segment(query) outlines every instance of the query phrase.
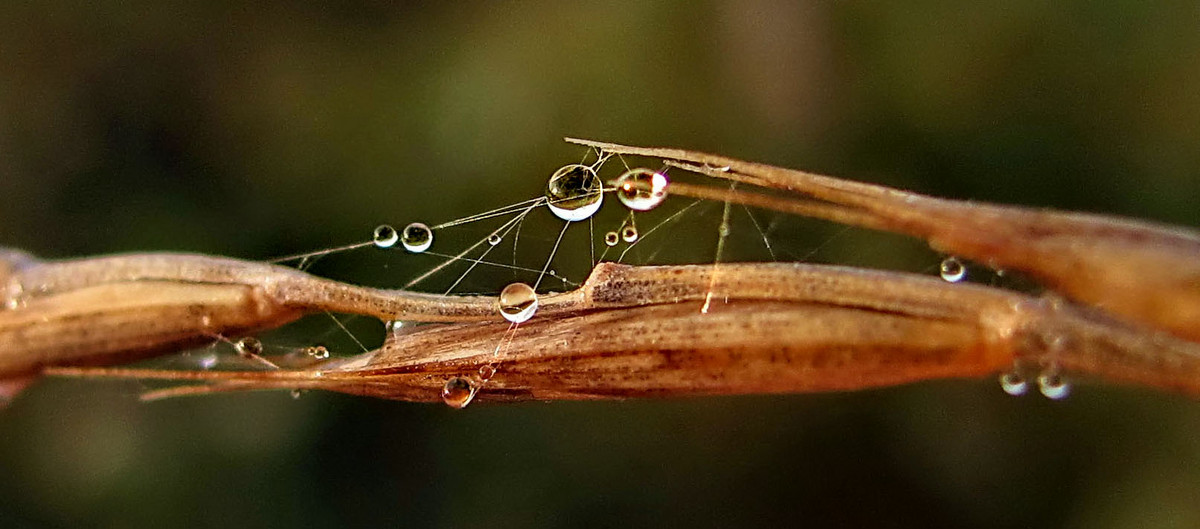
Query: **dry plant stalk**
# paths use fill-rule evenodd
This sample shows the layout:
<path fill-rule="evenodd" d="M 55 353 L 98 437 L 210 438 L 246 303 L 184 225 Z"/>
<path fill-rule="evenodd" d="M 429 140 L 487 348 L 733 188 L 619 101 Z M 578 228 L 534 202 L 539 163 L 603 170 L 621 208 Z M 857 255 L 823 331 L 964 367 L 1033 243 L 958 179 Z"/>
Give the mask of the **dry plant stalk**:
<path fill-rule="evenodd" d="M 197 255 L 144 254 L 44 263 L 15 252 L 0 255 L 0 285 L 7 285 L 9 310 L 0 311 L 0 379 L 7 379 L 10 395 L 39 374 L 198 381 L 202 384 L 149 393 L 149 397 L 259 389 L 322 389 L 384 398 L 437 401 L 448 378 L 471 380 L 471 398 L 491 400 L 565 399 L 852 390 L 948 377 L 978 377 L 1012 369 L 1075 373 L 1191 394 L 1200 392 L 1200 236 L 1183 230 L 1097 216 L 958 202 L 694 152 L 571 140 L 611 153 L 656 157 L 682 168 L 751 185 L 785 190 L 808 198 L 674 184 L 671 193 L 718 199 L 919 236 L 938 249 L 1004 268 L 1022 270 L 1069 298 L 1035 297 L 994 288 L 945 282 L 911 274 L 789 263 L 635 267 L 601 262 L 580 289 L 541 297 L 538 316 L 514 329 L 497 317 L 495 297 L 441 296 L 346 285 L 275 265 Z M 213 337 L 278 326 L 305 314 L 322 311 L 352 313 L 388 320 L 443 322 L 390 336 L 380 350 L 297 369 L 262 371 L 171 371 L 102 367 L 210 341 Z"/>

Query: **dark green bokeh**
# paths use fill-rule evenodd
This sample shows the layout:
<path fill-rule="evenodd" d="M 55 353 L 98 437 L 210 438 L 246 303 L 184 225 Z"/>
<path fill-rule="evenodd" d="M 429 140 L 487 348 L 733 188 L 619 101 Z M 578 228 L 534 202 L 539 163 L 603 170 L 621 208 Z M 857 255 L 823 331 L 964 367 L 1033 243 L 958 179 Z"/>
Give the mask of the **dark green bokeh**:
<path fill-rule="evenodd" d="M 51 257 L 172 249 L 260 259 L 363 240 L 378 223 L 441 222 L 535 196 L 553 169 L 583 156 L 563 136 L 694 148 L 956 197 L 1113 213 L 1196 227 L 1200 177 L 1200 11 L 1194 2 L 756 2 L 490 3 L 305 2 L 292 4 L 3 2 L 0 15 L 0 243 Z M 37 386 L 0 415 L 0 526 L 238 526 L 383 525 L 441 526 L 796 525 L 872 527 L 1195 527 L 1200 525 L 1200 407 L 1190 400 L 1133 389 L 1084 384 L 1066 402 L 1007 398 L 991 380 L 935 383 L 855 394 L 472 407 L 464 411 L 329 395 L 252 394 L 138 404 L 135 385 L 54 381 Z M 780 257 L 929 271 L 938 258 L 912 242 L 757 212 Z M 655 262 L 710 261 L 720 206 L 703 205 L 634 257 Z M 432 258 L 364 251 L 327 259 L 318 272 L 367 284 L 394 286 L 437 262 Z M 538 267 L 558 233 L 541 217 L 524 230 L 521 258 Z M 729 258 L 764 259 L 760 238 L 743 212 L 737 212 Z M 581 279 L 589 250 L 576 231 L 564 250 L 563 275 Z M 325 321 L 272 337 L 267 345 L 303 344 L 329 329 Z M 491 271 L 473 275 L 460 291 L 497 291 L 512 274 Z M 438 241 L 453 252 L 478 232 Z M 608 208 L 598 227 L 619 223 L 620 212 Z"/>

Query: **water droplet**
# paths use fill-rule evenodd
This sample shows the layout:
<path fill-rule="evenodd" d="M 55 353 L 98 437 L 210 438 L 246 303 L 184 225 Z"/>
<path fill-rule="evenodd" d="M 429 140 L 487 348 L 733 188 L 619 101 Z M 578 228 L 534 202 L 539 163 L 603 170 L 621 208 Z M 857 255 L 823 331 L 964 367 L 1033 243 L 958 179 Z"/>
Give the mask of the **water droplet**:
<path fill-rule="evenodd" d="M 393 227 L 389 225 L 381 225 L 376 227 L 373 234 L 373 241 L 376 246 L 380 248 L 391 248 L 399 239 L 399 235 Z"/>
<path fill-rule="evenodd" d="M 1056 372 L 1045 372 L 1038 377 L 1039 391 L 1046 397 L 1055 400 L 1059 400 L 1068 397 L 1071 389 L 1070 386 L 1061 375 Z"/>
<path fill-rule="evenodd" d="M 492 234 L 488 237 L 487 241 L 489 245 L 494 246 L 498 245 L 501 241 L 501 238 L 499 234 Z"/>
<path fill-rule="evenodd" d="M 304 352 L 308 357 L 321 360 L 329 358 L 330 354 L 326 347 L 318 345 L 305 348 Z"/>
<path fill-rule="evenodd" d="M 297 400 L 302 396 L 303 392 L 302 390 L 298 389 L 292 389 L 290 393 L 290 395 L 293 400 Z"/>
<path fill-rule="evenodd" d="M 603 184 L 593 168 L 585 165 L 573 164 L 558 169 L 549 179 L 546 194 L 549 209 L 558 217 L 567 221 L 580 221 L 591 217 L 601 207 L 603 196 Z"/>
<path fill-rule="evenodd" d="M 945 281 L 952 282 L 958 282 L 962 280 L 966 277 L 966 268 L 962 262 L 955 257 L 948 257 L 941 262 L 940 267 L 940 275 Z"/>
<path fill-rule="evenodd" d="M 23 284 L 15 277 L 10 280 L 6 286 L 4 294 L 4 308 L 11 310 L 21 308 L 24 304 L 24 289 Z"/>
<path fill-rule="evenodd" d="M 487 364 L 480 367 L 479 372 L 482 381 L 487 382 L 495 375 L 496 371 L 496 367 L 491 364 Z"/>
<path fill-rule="evenodd" d="M 465 408 L 471 401 L 475 395 L 476 389 L 469 379 L 461 377 L 455 377 L 448 380 L 443 387 L 441 393 L 441 397 L 446 404 L 454 408 L 459 409 Z"/>
<path fill-rule="evenodd" d="M 615 185 L 618 198 L 628 208 L 639 211 L 647 211 L 654 208 L 666 199 L 669 182 L 665 175 L 645 168 L 638 168 L 626 172 L 617 179 Z"/>
<path fill-rule="evenodd" d="M 1000 374 L 999 381 L 1004 392 L 1013 396 L 1019 396 L 1025 394 L 1028 389 L 1028 381 L 1018 373 L 1014 371 Z"/>
<path fill-rule="evenodd" d="M 257 339 L 253 337 L 244 337 L 233 344 L 238 354 L 243 357 L 250 357 L 262 355 L 263 350 L 263 344 Z"/>
<path fill-rule="evenodd" d="M 639 235 L 636 226 L 631 225 L 627 225 L 622 228 L 621 235 L 622 240 L 628 243 L 632 243 L 638 240 Z"/>
<path fill-rule="evenodd" d="M 530 319 L 535 313 L 538 307 L 538 298 L 532 287 L 523 283 L 512 283 L 505 287 L 501 292 L 498 298 L 498 303 L 501 314 L 506 320 L 515 323 L 521 323 Z"/>
<path fill-rule="evenodd" d="M 609 231 L 611 232 L 606 233 L 604 239 L 604 243 L 608 246 L 613 246 L 617 245 L 620 240 L 620 237 L 618 233 L 614 231 Z"/>
<path fill-rule="evenodd" d="M 389 335 L 398 335 L 403 334 L 404 330 L 404 322 L 400 320 L 394 320 L 385 322 L 385 332 Z"/>
<path fill-rule="evenodd" d="M 199 359 L 198 363 L 201 368 L 205 370 L 209 370 L 216 366 L 219 360 L 216 354 L 210 354 L 204 356 Z"/>
<path fill-rule="evenodd" d="M 415 253 L 420 253 L 425 251 L 432 246 L 433 238 L 433 234 L 430 228 L 422 223 L 416 222 L 410 224 L 405 227 L 400 238 L 402 244 L 407 251 Z"/>

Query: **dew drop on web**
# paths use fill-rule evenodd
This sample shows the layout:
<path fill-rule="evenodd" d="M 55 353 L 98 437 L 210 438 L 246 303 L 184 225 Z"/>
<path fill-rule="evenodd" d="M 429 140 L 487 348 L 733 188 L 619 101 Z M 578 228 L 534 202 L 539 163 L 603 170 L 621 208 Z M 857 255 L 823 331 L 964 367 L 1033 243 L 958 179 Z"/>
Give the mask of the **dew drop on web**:
<path fill-rule="evenodd" d="M 584 220 L 595 214 L 602 205 L 603 193 L 603 184 L 595 170 L 586 165 L 572 164 L 560 168 L 549 179 L 546 192 L 547 204 L 551 212 L 559 218 L 570 222 Z"/>
<path fill-rule="evenodd" d="M 257 338 L 251 337 L 244 337 L 233 343 L 235 349 L 240 356 L 245 357 L 260 356 L 263 351 L 263 344 Z"/>
<path fill-rule="evenodd" d="M 669 182 L 665 175 L 645 168 L 639 168 L 628 171 L 620 176 L 616 181 L 615 187 L 618 198 L 626 207 L 639 211 L 647 211 L 656 207 L 666 199 Z"/>
<path fill-rule="evenodd" d="M 617 245 L 620 240 L 620 237 L 618 233 L 614 231 L 610 231 L 605 234 L 604 239 L 604 243 L 608 246 L 612 247 Z"/>
<path fill-rule="evenodd" d="M 421 222 L 412 223 L 405 227 L 400 237 L 402 244 L 407 251 L 415 253 L 420 253 L 426 251 L 431 247 L 433 240 L 433 234 L 430 228 Z"/>
<path fill-rule="evenodd" d="M 479 372 L 480 377 L 482 381 L 486 382 L 492 379 L 496 372 L 496 367 L 491 364 L 487 364 L 480 367 Z"/>
<path fill-rule="evenodd" d="M 621 235 L 621 239 L 628 243 L 632 243 L 637 241 L 639 237 L 638 231 L 636 227 L 631 225 L 627 225 L 622 228 Z"/>
<path fill-rule="evenodd" d="M 393 227 L 389 225 L 381 225 L 376 227 L 373 234 L 373 241 L 376 246 L 380 248 L 391 248 L 399 239 L 399 235 Z"/>

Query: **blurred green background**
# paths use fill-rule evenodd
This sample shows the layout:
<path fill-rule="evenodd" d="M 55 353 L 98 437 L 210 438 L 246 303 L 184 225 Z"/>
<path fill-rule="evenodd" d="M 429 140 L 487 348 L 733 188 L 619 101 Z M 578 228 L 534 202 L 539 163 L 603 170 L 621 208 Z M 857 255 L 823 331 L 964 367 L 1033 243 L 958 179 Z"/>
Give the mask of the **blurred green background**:
<path fill-rule="evenodd" d="M 568 135 L 637 144 L 687 147 L 956 197 L 1119 214 L 1196 227 L 1200 222 L 1200 8 L 1195 1 L 830 2 L 394 2 L 235 2 L 0 2 L 0 243 L 51 258 L 143 250 L 192 251 L 259 259 L 364 240 L 377 223 L 440 222 L 536 196 L 553 169 L 585 154 L 559 140 Z M 0 526 L 186 527 L 363 525 L 458 527 L 596 526 L 1075 527 L 1200 527 L 1200 406 L 1186 398 L 1086 383 L 1064 402 L 1008 397 L 990 380 L 942 382 L 850 394 L 470 407 L 466 410 L 320 394 L 265 393 L 139 404 L 138 385 L 58 380 L 40 384 L 0 413 Z M 755 212 L 779 257 L 929 272 L 940 258 L 910 241 Z M 711 261 L 721 205 L 700 205 L 628 259 L 637 262 Z M 431 257 L 365 250 L 324 259 L 316 272 L 362 283 L 394 287 L 439 261 Z M 539 267 L 558 232 L 545 214 L 522 231 L 521 261 Z M 737 212 L 729 259 L 764 259 L 762 240 L 743 212 Z M 589 263 L 586 235 L 575 229 L 555 266 L 580 281 Z M 266 340 L 279 346 L 337 339 L 326 320 Z M 459 291 L 496 292 L 514 273 L 480 270 Z M 434 247 L 452 253 L 481 233 L 467 229 Z M 687 204 L 675 200 L 641 220 L 643 228 Z M 378 342 L 378 323 L 352 321 L 362 335 Z M 597 229 L 620 223 L 620 211 L 608 208 Z"/>

